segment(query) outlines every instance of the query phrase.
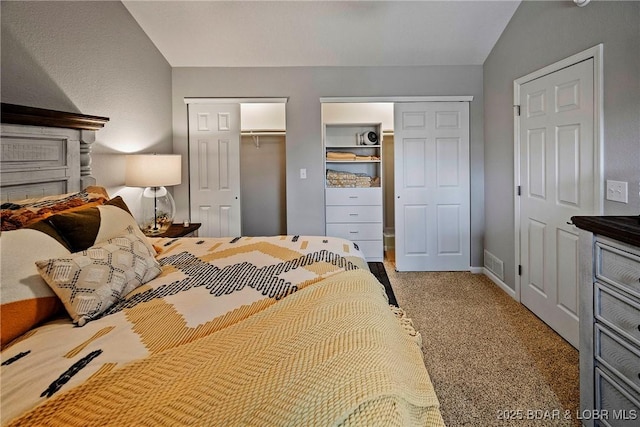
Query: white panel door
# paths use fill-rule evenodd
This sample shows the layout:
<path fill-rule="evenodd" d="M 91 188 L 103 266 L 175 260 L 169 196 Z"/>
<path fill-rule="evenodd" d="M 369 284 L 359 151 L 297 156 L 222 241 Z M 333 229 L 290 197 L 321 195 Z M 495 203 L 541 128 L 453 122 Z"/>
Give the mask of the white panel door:
<path fill-rule="evenodd" d="M 203 223 L 198 233 L 201 237 L 241 236 L 240 189 L 240 104 L 217 104 L 189 104 L 189 156 L 190 178 L 190 208 L 192 221 Z"/>
<path fill-rule="evenodd" d="M 420 102 L 416 103 L 396 103 L 394 107 L 394 149 L 396 269 L 400 271 L 462 271 L 470 269 L 469 121 L 469 104 L 465 102 Z"/>
<path fill-rule="evenodd" d="M 521 85 L 520 102 L 520 181 L 521 185 L 520 214 L 521 302 L 574 346 L 578 347 L 578 230 L 569 222 L 572 215 L 596 215 L 596 202 L 593 195 L 595 183 L 593 122 L 594 118 L 593 63 L 590 59 Z"/>

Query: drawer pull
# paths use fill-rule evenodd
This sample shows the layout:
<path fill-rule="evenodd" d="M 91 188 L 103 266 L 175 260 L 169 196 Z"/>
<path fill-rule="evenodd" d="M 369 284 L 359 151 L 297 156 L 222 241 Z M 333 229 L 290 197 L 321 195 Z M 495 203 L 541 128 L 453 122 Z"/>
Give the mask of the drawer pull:
<path fill-rule="evenodd" d="M 356 231 L 349 231 L 350 234 L 357 234 L 360 232 Z"/>
<path fill-rule="evenodd" d="M 349 216 L 357 216 L 360 214 L 354 213 L 350 213 Z"/>
<path fill-rule="evenodd" d="M 356 199 L 359 197 L 357 196 L 349 196 L 350 199 Z"/>

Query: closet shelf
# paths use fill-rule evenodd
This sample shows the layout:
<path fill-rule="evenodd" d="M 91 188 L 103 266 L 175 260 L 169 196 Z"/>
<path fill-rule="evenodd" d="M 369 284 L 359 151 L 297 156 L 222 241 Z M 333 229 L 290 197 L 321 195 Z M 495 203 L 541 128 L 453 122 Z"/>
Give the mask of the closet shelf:
<path fill-rule="evenodd" d="M 248 131 L 244 130 L 242 131 L 241 132 L 241 136 L 285 136 L 287 131 L 283 130 L 252 130 Z"/>
<path fill-rule="evenodd" d="M 360 144 L 356 145 L 356 144 L 351 145 L 347 145 L 341 144 L 343 145 L 326 145 L 326 148 L 343 148 L 341 149 L 348 148 L 361 148 L 359 149 L 366 148 L 380 148 L 381 146 L 380 144 L 372 145 Z"/>
<path fill-rule="evenodd" d="M 381 163 L 381 160 L 342 160 L 326 159 L 326 163 L 348 163 L 352 164 L 363 163 Z"/>

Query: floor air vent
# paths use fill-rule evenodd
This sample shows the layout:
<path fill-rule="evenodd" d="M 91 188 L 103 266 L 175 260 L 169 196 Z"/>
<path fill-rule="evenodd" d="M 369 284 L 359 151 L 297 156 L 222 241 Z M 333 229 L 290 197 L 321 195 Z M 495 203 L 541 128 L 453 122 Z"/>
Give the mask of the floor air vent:
<path fill-rule="evenodd" d="M 497 277 L 501 280 L 504 280 L 504 268 L 503 261 L 498 258 L 487 250 L 484 250 L 484 267 L 490 271 Z"/>

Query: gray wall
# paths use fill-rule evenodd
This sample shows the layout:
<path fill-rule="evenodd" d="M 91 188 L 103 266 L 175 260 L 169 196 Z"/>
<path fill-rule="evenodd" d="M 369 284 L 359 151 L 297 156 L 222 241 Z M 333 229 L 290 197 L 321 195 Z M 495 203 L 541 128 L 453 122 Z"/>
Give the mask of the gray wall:
<path fill-rule="evenodd" d="M 171 67 L 120 2 L 3 2 L 1 4 L 2 67 L 1 88 L 2 102 L 109 117 L 110 121 L 96 135 L 96 142 L 93 146 L 93 171 L 98 183 L 106 187 L 111 195 L 121 190 L 130 205 L 134 200 L 135 190 L 123 191 L 124 179 L 124 152 L 144 151 L 149 152 L 172 152 L 171 113 Z"/>
<path fill-rule="evenodd" d="M 504 261 L 506 284 L 515 290 L 514 205 L 513 194 L 514 182 L 513 115 L 513 81 L 536 70 L 601 43 L 604 47 L 604 178 L 629 182 L 629 204 L 604 201 L 604 215 L 638 215 L 640 211 L 639 189 L 640 177 L 640 2 L 607 2 L 593 1 L 585 7 L 579 8 L 570 1 L 523 1 L 484 64 L 485 218 L 485 248 Z"/>
<path fill-rule="evenodd" d="M 174 152 L 187 155 L 187 109 L 183 99 L 187 97 L 287 97 L 286 180 L 287 234 L 325 234 L 324 210 L 322 134 L 320 97 L 455 95 L 473 95 L 474 99 L 470 106 L 471 132 L 471 240 L 472 266 L 482 266 L 482 245 L 484 221 L 483 191 L 484 187 L 482 66 L 432 66 L 426 67 L 306 67 L 240 68 L 173 68 L 173 114 Z M 186 162 L 184 160 L 183 185 L 174 188 L 176 203 L 181 208 L 180 217 L 188 214 L 188 194 Z M 299 168 L 306 168 L 308 177 L 305 181 L 299 178 Z"/>

